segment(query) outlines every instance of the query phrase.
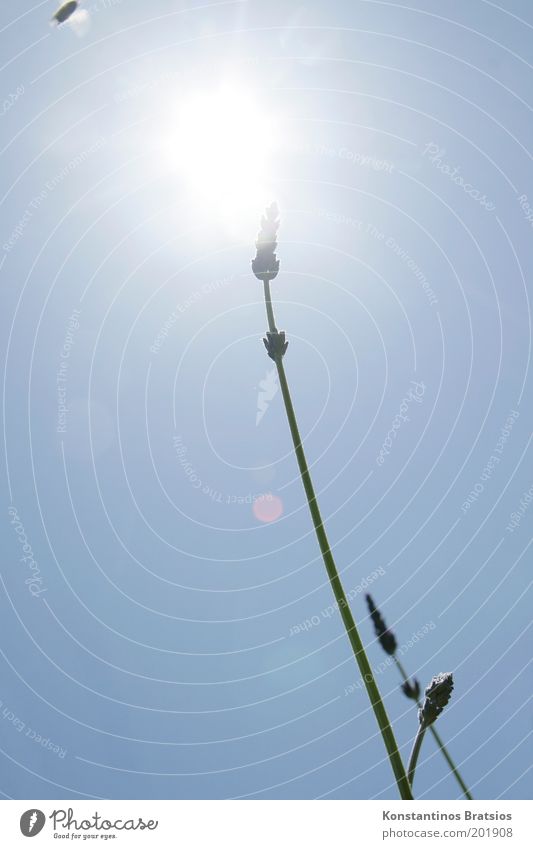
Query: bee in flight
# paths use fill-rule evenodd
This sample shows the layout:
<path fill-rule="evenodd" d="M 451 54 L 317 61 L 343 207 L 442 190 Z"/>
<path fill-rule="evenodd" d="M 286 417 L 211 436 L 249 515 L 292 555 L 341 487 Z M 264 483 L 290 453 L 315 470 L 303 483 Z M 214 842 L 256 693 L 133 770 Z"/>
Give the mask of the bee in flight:
<path fill-rule="evenodd" d="M 52 23 L 58 25 L 62 24 L 68 20 L 71 16 L 77 9 L 79 4 L 76 0 L 70 0 L 70 2 L 67 2 L 61 5 L 54 14 L 52 18 Z"/>

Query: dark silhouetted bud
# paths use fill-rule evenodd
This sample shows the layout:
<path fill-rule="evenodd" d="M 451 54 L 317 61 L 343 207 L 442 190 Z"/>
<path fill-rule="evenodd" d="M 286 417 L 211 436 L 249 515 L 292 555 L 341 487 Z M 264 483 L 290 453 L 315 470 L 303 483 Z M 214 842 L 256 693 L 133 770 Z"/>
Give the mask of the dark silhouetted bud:
<path fill-rule="evenodd" d="M 418 701 L 420 694 L 421 690 L 420 685 L 417 679 L 414 677 L 412 683 L 407 680 L 402 684 L 402 690 L 406 696 L 406 697 L 415 701 Z"/>
<path fill-rule="evenodd" d="M 270 332 L 270 330 L 263 339 L 264 344 L 270 358 L 275 360 L 277 355 L 283 357 L 288 347 L 288 341 L 285 340 L 285 331 Z"/>
<path fill-rule="evenodd" d="M 256 244 L 257 251 L 256 257 L 252 262 L 252 269 L 255 276 L 262 281 L 269 281 L 273 279 L 277 276 L 279 269 L 279 261 L 276 256 L 277 238 L 277 232 L 279 225 L 278 209 L 276 204 L 272 203 L 266 210 L 261 222 L 261 227 Z"/>
<path fill-rule="evenodd" d="M 432 679 L 425 691 L 425 699 L 422 707 L 419 711 L 419 720 L 421 724 L 427 727 L 433 723 L 442 712 L 444 708 L 449 702 L 454 686 L 452 673 L 441 673 Z"/>
<path fill-rule="evenodd" d="M 76 10 L 79 4 L 76 0 L 72 0 L 69 2 L 67 2 L 61 5 L 54 14 L 52 18 L 52 23 L 61 24 L 68 20 L 71 16 Z"/>
<path fill-rule="evenodd" d="M 372 597 L 367 594 L 366 599 L 371 618 L 374 625 L 376 635 L 382 647 L 387 654 L 394 655 L 397 648 L 397 642 L 394 633 L 387 628 L 383 619 L 379 611 L 374 604 Z"/>

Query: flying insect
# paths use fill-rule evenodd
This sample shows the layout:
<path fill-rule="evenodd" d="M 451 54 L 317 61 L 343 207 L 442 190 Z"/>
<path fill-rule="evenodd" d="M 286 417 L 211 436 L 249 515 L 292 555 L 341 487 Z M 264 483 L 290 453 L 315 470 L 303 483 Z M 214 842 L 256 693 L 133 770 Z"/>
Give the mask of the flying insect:
<path fill-rule="evenodd" d="M 76 0 L 69 0 L 69 2 L 64 3 L 57 9 L 52 18 L 52 23 L 58 25 L 65 23 L 78 8 L 79 4 Z"/>

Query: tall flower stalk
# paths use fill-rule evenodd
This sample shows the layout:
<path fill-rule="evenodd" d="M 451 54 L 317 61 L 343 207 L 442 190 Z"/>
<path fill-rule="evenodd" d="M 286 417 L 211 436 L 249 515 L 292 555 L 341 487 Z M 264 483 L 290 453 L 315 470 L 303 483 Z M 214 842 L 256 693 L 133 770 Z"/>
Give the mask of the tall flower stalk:
<path fill-rule="evenodd" d="M 306 459 L 282 359 L 288 347 L 284 332 L 277 329 L 271 295 L 270 284 L 279 272 L 279 261 L 276 256 L 277 232 L 279 225 L 277 204 L 272 204 L 266 211 L 261 223 L 261 229 L 256 243 L 257 253 L 252 263 L 252 270 L 256 277 L 263 282 L 265 303 L 269 329 L 263 341 L 269 356 L 275 363 L 295 453 L 317 539 L 331 587 L 338 605 L 344 626 L 367 691 L 388 755 L 401 798 L 405 800 L 413 800 L 411 788 L 387 713 L 354 620 L 336 566 L 326 533 Z"/>
<path fill-rule="evenodd" d="M 415 702 L 419 710 L 422 710 L 422 704 L 420 700 L 420 685 L 416 678 L 411 682 L 403 665 L 397 656 L 397 641 L 393 632 L 387 627 L 380 611 L 376 607 L 371 596 L 366 594 L 367 604 L 377 638 L 385 652 L 391 656 L 399 671 L 402 679 L 402 690 L 407 697 Z M 435 740 L 452 773 L 460 786 L 465 798 L 472 800 L 473 798 L 458 768 L 452 758 L 442 739 L 436 730 L 433 723 L 428 725 L 429 729 Z M 419 743 L 421 745 L 424 736 L 421 732 Z"/>

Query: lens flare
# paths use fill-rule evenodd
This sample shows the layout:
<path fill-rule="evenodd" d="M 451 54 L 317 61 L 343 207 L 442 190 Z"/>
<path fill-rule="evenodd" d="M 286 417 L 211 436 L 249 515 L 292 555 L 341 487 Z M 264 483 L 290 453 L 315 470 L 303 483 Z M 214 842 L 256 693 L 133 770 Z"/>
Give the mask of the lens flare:
<path fill-rule="evenodd" d="M 253 504 L 253 512 L 257 520 L 266 523 L 274 522 L 282 516 L 283 512 L 283 503 L 280 497 L 269 494 L 256 498 Z"/>

